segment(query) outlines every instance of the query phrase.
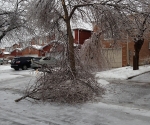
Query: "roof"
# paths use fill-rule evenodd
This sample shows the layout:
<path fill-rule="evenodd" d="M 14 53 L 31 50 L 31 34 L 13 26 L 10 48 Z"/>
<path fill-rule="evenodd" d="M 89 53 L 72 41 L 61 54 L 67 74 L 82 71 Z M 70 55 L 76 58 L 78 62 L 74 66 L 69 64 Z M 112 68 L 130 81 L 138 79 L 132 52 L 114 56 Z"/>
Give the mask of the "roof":
<path fill-rule="evenodd" d="M 41 50 L 43 46 L 37 45 L 31 45 L 32 47 L 38 50 Z"/>
<path fill-rule="evenodd" d="M 80 20 L 77 24 L 73 24 L 72 22 L 71 26 L 73 30 L 76 29 L 85 30 L 89 31 L 93 31 L 93 27 L 92 23 L 88 23 L 81 21 Z"/>
<path fill-rule="evenodd" d="M 17 48 L 11 51 L 12 52 L 16 50 L 22 51 L 22 48 Z"/>
<path fill-rule="evenodd" d="M 21 48 L 17 48 L 15 49 L 21 51 L 23 49 Z"/>
<path fill-rule="evenodd" d="M 58 40 L 53 40 L 51 41 L 47 44 L 42 47 L 41 49 L 42 49 L 47 46 L 52 44 L 53 43 L 58 43 L 63 44 L 63 42 Z"/>
<path fill-rule="evenodd" d="M 10 52 L 8 52 L 4 51 L 3 54 L 6 55 L 10 54 Z"/>
<path fill-rule="evenodd" d="M 23 50 L 29 47 L 39 50 L 43 50 L 42 49 L 43 46 L 37 45 L 30 45 L 22 49 Z"/>
<path fill-rule="evenodd" d="M 94 30 L 90 30 L 82 28 L 73 28 L 73 30 L 77 30 L 75 29 L 80 30 L 91 31 L 92 32 Z"/>

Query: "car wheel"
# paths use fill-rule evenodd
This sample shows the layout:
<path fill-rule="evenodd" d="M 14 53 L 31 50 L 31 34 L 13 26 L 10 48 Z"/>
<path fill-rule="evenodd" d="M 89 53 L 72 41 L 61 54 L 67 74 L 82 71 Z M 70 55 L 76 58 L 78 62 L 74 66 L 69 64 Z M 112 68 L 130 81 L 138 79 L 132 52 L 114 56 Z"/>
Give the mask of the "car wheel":
<path fill-rule="evenodd" d="M 27 70 L 27 66 L 25 65 L 23 65 L 22 70 Z"/>
<path fill-rule="evenodd" d="M 19 70 L 19 68 L 14 68 L 15 70 Z"/>

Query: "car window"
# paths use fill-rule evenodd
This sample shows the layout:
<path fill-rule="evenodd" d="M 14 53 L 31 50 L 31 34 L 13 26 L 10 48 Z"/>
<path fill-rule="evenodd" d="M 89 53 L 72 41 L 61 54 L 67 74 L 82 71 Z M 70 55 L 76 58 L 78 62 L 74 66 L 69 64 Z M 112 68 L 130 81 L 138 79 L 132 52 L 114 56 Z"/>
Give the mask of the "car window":
<path fill-rule="evenodd" d="M 12 60 L 19 60 L 21 58 L 15 58 Z"/>
<path fill-rule="evenodd" d="M 37 61 L 41 59 L 41 57 L 36 57 L 38 58 L 33 58 L 33 61 Z"/>
<path fill-rule="evenodd" d="M 44 57 L 46 58 L 43 58 L 43 60 L 50 60 L 52 58 L 48 57 Z"/>

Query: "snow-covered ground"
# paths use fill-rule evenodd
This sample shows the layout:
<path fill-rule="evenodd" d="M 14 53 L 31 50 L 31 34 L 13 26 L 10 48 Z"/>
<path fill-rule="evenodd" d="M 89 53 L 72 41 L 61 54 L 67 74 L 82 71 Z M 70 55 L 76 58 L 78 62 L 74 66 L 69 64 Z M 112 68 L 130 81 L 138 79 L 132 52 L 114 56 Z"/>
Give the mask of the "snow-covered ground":
<path fill-rule="evenodd" d="M 130 66 L 126 67 L 117 68 L 106 71 L 98 72 L 94 74 L 96 74 L 95 76 L 100 84 L 105 85 L 109 84 L 108 83 L 105 79 L 110 79 L 121 80 L 125 80 L 131 77 L 135 76 L 148 72 L 150 72 L 150 66 L 148 65 L 144 66 L 140 66 L 139 69 L 140 70 L 133 70 L 133 67 Z M 40 72 L 32 70 L 28 70 L 22 71 L 24 70 L 16 71 L 14 73 L 14 69 L 11 69 L 10 65 L 1 65 L 0 68 L 0 72 L 4 73 L 3 74 L 1 74 L 0 77 L 0 82 L 3 78 L 3 80 L 8 79 L 19 77 L 22 75 L 36 75 Z M 6 72 L 10 71 L 9 75 L 8 72 L 7 75 L 4 74 Z M 13 71 L 13 76 L 12 74 Z"/>
<path fill-rule="evenodd" d="M 23 94 L 23 89 L 27 86 L 29 82 L 33 82 L 38 73 L 30 69 L 25 71 L 24 70 L 16 71 L 11 69 L 9 65 L 2 65 L 0 68 L 0 121 L 0 125 L 150 125 L 150 110 L 139 108 L 132 106 L 132 107 L 121 105 L 111 104 L 100 102 L 82 104 L 70 105 L 66 105 L 51 103 L 43 103 L 39 102 L 37 103 L 32 100 L 29 100 L 28 98 L 17 103 L 13 100 L 20 98 Z M 100 72 L 96 73 L 96 77 L 99 83 L 103 86 L 107 87 L 110 83 L 102 78 L 109 79 L 126 79 L 132 76 L 138 75 L 145 72 L 150 71 L 150 66 L 144 66 L 139 68 L 141 70 L 133 71 L 131 67 L 126 67 L 114 69 L 108 71 Z"/>
<path fill-rule="evenodd" d="M 29 76 L 34 76 L 39 73 L 35 71 L 30 69 L 31 70 L 22 70 L 16 71 L 10 67 L 9 63 L 8 65 L 0 65 L 0 81 L 3 81 L 16 78 L 18 77 L 22 77 L 26 75 Z"/>
<path fill-rule="evenodd" d="M 139 75 L 146 72 L 150 72 L 150 66 L 148 65 L 144 66 L 140 66 L 139 69 L 140 70 L 133 70 L 133 67 L 130 66 L 126 67 L 117 68 L 106 71 L 98 72 L 96 74 L 96 78 L 98 79 L 102 78 L 103 79 L 114 79 L 125 80 L 131 77 Z"/>

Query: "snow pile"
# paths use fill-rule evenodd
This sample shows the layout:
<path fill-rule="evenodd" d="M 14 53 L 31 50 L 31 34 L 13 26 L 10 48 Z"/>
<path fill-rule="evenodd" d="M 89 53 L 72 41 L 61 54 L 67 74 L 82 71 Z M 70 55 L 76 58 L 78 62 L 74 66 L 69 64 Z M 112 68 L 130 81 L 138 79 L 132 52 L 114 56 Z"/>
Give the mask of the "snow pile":
<path fill-rule="evenodd" d="M 95 76 L 96 76 L 97 80 L 98 78 L 111 79 L 115 79 L 124 80 L 129 78 L 132 77 L 139 75 L 143 73 L 148 72 L 150 71 L 150 66 L 141 66 L 140 65 L 139 70 L 133 70 L 133 67 L 132 67 L 128 66 L 130 67 L 126 67 L 116 68 L 111 70 L 99 72 L 97 72 Z"/>

